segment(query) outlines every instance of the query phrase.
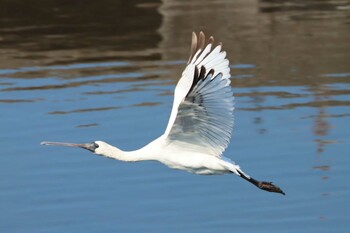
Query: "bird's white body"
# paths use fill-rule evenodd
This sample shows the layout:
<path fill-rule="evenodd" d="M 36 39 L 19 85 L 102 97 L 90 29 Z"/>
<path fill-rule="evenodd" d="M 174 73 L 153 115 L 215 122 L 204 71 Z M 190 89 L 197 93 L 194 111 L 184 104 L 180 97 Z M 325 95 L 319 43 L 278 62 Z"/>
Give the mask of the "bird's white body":
<path fill-rule="evenodd" d="M 82 144 L 47 142 L 41 143 L 47 145 L 58 145 L 79 147 L 90 150 L 96 154 L 122 161 L 133 162 L 148 160 L 158 161 L 171 168 L 202 175 L 216 175 L 228 173 L 234 173 L 262 189 L 272 192 L 278 192 L 284 194 L 282 190 L 268 182 L 259 182 L 246 174 L 231 160 L 222 156 L 230 141 L 233 125 L 233 95 L 230 83 L 230 73 L 229 62 L 226 58 L 226 52 L 222 50 L 221 43 L 212 49 L 214 41 L 212 36 L 206 43 L 204 34 L 201 32 L 198 39 L 194 32 L 192 36 L 191 55 L 187 65 L 175 89 L 173 106 L 167 127 L 164 134 L 139 150 L 131 151 L 123 151 L 102 141 L 96 141 L 92 143 Z"/>

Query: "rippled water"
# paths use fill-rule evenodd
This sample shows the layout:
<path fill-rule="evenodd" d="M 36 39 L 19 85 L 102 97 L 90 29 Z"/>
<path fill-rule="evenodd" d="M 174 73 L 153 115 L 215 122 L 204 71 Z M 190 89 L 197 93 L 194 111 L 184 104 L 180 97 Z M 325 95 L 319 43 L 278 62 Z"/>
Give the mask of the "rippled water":
<path fill-rule="evenodd" d="M 0 17 L 0 106 L 1 111 L 0 138 L 0 232 L 243 232 L 346 232 L 349 228 L 349 164 L 350 49 L 349 10 L 347 5 L 338 1 L 311 1 L 304 5 L 293 1 L 271 4 L 266 1 L 196 1 L 128 2 L 104 0 L 92 3 L 80 1 L 66 3 L 33 1 L 3 1 Z M 188 59 L 191 32 L 203 30 L 223 43 L 231 62 L 232 84 L 235 95 L 235 126 L 232 141 L 224 155 L 239 163 L 244 171 L 256 178 L 275 182 L 286 192 L 286 196 L 261 191 L 236 176 L 198 176 L 169 169 L 155 162 L 124 163 L 99 157 L 79 149 L 39 146 L 42 140 L 82 142 L 105 140 L 126 150 L 139 148 L 164 132 L 170 112 L 174 87 Z"/>

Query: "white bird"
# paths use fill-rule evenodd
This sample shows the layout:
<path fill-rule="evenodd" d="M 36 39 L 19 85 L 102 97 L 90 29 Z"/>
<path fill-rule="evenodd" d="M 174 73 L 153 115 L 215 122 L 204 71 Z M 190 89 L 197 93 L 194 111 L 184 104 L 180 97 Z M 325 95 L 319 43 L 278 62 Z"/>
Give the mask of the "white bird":
<path fill-rule="evenodd" d="M 41 145 L 54 145 L 76 147 L 86 149 L 98 155 L 127 162 L 134 162 L 148 160 L 158 161 L 171 168 L 202 175 L 236 174 L 261 189 L 271 192 L 285 194 L 281 189 L 270 182 L 259 181 L 244 173 L 238 165 L 228 158 L 222 156 L 230 141 L 233 124 L 233 95 L 230 83 L 230 73 L 229 62 L 226 57 L 226 52 L 222 50 L 222 43 L 213 48 L 214 40 L 211 36 L 206 43 L 204 32 L 200 32 L 198 39 L 195 33 L 192 34 L 191 54 L 187 65 L 175 89 L 173 105 L 169 121 L 165 133 L 142 148 L 134 151 L 124 151 L 101 140 L 83 144 L 42 141 Z"/>

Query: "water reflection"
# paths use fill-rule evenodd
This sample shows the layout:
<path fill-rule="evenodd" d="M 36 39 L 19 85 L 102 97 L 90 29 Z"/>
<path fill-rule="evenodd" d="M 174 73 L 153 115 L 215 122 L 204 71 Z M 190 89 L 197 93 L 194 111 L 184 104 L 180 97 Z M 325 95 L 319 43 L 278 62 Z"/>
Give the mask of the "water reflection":
<path fill-rule="evenodd" d="M 308 20 L 340 18 L 340 17 L 347 18 L 348 14 L 349 7 L 347 1 L 327 0 L 319 1 L 315 0 L 309 1 L 287 0 L 259 0 L 260 3 L 259 8 L 260 12 L 264 13 L 285 12 L 290 12 L 289 18 L 293 20 Z"/>
<path fill-rule="evenodd" d="M 98 46 L 99 49 L 116 50 L 138 50 L 155 46 L 160 37 L 153 33 L 147 32 L 155 32 L 161 19 L 159 14 L 155 14 L 154 8 L 148 7 L 140 7 L 133 1 L 124 1 L 102 0 L 98 2 L 88 2 L 80 0 L 76 0 L 68 2 L 64 1 L 52 2 L 48 1 L 32 0 L 29 2 L 16 0 L 2 2 L 2 7 L 0 20 L 7 23 L 1 27 L 2 48 L 8 49 L 12 47 L 16 47 L 22 51 L 29 51 L 33 52 L 63 50 L 71 49 L 76 50 L 78 47 L 83 53 L 84 49 Z M 125 44 L 129 45 L 126 49 Z M 103 41 L 100 39 L 103 35 Z"/>
<path fill-rule="evenodd" d="M 321 138 L 327 136 L 331 127 L 330 123 L 327 121 L 327 117 L 326 108 L 320 106 L 318 110 L 318 113 L 315 117 L 314 128 L 314 132 L 315 136 L 320 138 L 315 139 L 315 142 L 318 143 L 317 152 L 317 153 L 321 154 L 324 150 L 324 146 L 326 145 L 325 140 L 322 140 Z M 328 87 L 324 85 L 320 85 L 320 86 L 315 88 L 313 92 L 320 93 L 324 93 L 328 88 Z M 326 95 L 315 95 L 315 102 L 319 102 L 324 100 L 328 100 L 330 97 Z"/>
<path fill-rule="evenodd" d="M 75 127 L 80 128 L 94 127 L 99 125 L 95 123 L 90 123 L 92 124 L 86 124 L 78 125 Z"/>
<path fill-rule="evenodd" d="M 69 111 L 58 111 L 48 112 L 48 114 L 63 114 L 80 113 L 88 112 L 99 111 L 104 111 L 118 109 L 118 107 L 103 107 L 101 108 L 91 108 L 81 109 L 77 109 Z"/>

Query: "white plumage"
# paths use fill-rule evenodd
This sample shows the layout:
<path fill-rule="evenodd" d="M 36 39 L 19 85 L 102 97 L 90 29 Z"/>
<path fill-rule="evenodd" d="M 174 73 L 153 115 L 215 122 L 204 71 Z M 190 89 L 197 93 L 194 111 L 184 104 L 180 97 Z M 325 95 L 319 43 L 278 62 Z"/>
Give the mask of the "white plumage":
<path fill-rule="evenodd" d="M 42 142 L 43 145 L 56 145 L 80 147 L 91 151 L 99 155 L 119 160 L 133 162 L 147 160 L 153 160 L 161 162 L 171 168 L 183 170 L 196 174 L 207 175 L 234 173 L 265 191 L 284 193 L 280 188 L 269 182 L 258 181 L 247 175 L 231 160 L 222 156 L 230 141 L 233 124 L 233 95 L 230 83 L 230 73 L 229 62 L 226 57 L 226 52 L 222 50 L 222 44 L 217 45 L 213 50 L 214 40 L 211 36 L 207 43 L 204 35 L 201 31 L 198 38 L 194 32 L 192 35 L 191 54 L 187 65 L 175 89 L 173 106 L 167 127 L 164 134 L 141 149 L 134 151 L 123 151 L 102 141 L 82 144 L 51 142 Z"/>
<path fill-rule="evenodd" d="M 204 35 L 200 34 L 200 47 L 195 50 L 197 52 L 191 58 L 176 87 L 175 91 L 173 108 L 171 114 L 167 128 L 164 136 L 173 143 L 184 142 L 199 147 L 199 150 L 206 154 L 220 157 L 228 145 L 230 140 L 233 124 L 233 101 L 232 90 L 230 86 L 230 70 L 228 66 L 229 62 L 225 57 L 226 53 L 221 51 L 221 45 L 219 45 L 211 52 L 213 38 L 211 37 L 207 46 L 204 49 Z M 192 44 L 196 44 L 197 39 L 195 34 L 193 34 Z"/>

